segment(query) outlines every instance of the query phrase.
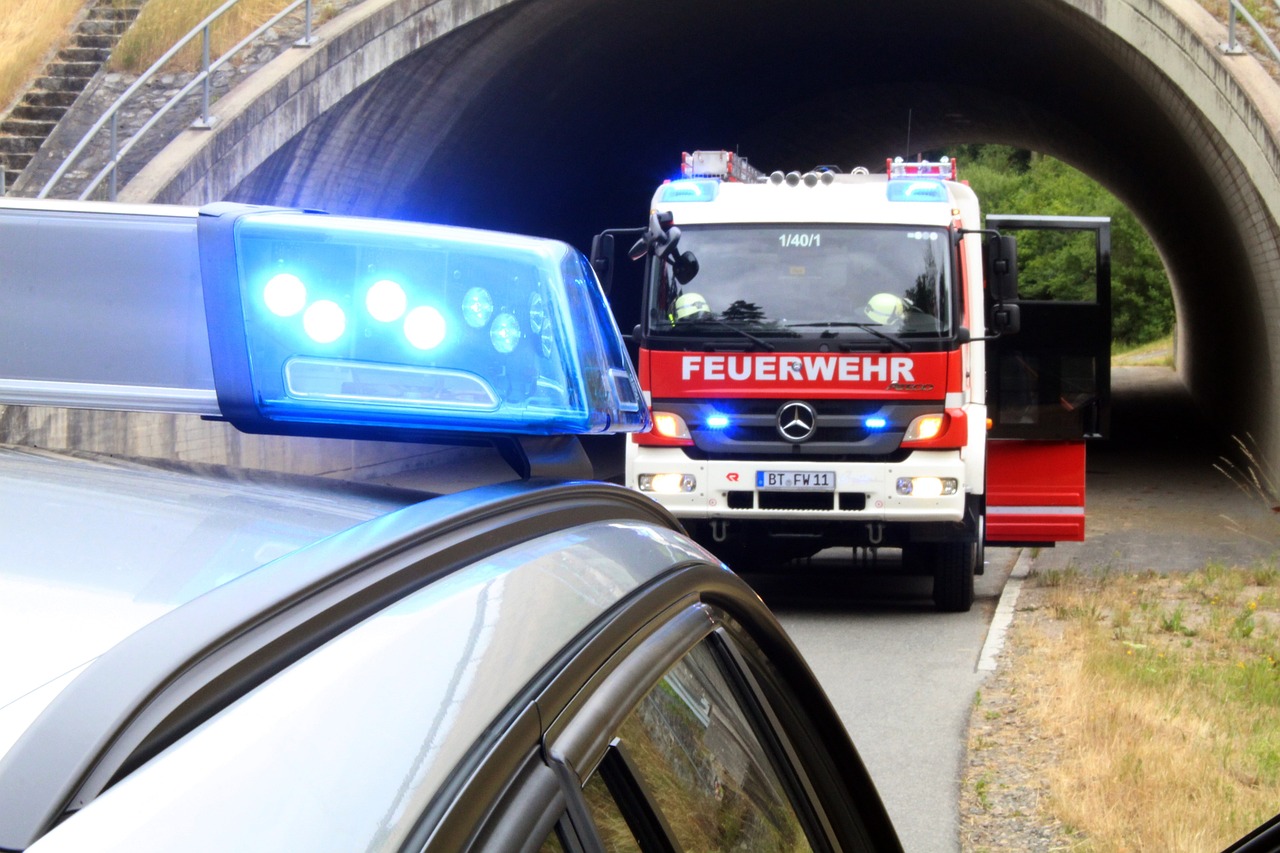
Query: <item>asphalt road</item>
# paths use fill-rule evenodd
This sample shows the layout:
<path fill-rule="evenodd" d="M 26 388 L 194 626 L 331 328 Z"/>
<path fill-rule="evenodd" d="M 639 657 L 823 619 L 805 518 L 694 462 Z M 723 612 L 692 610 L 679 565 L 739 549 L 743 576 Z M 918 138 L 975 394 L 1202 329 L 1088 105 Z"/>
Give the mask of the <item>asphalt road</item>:
<path fill-rule="evenodd" d="M 828 692 L 872 774 L 907 852 L 959 851 L 958 796 L 970 708 L 985 676 L 976 669 L 999 598 L 1020 549 L 987 549 L 987 572 L 977 580 L 975 608 L 965 615 L 933 612 L 928 579 L 896 576 L 892 558 L 877 572 L 850 565 L 851 552 L 826 551 L 811 563 L 771 574 L 745 574 L 780 618 Z M 1139 367 L 1114 370 L 1113 437 L 1089 446 L 1087 469 L 1087 539 L 1024 555 L 1033 572 L 1069 568 L 1092 571 L 1183 571 L 1201 568 L 1210 560 L 1246 565 L 1280 551 L 1280 516 L 1256 497 L 1245 494 L 1213 466 L 1234 452 L 1228 439 L 1215 439 L 1211 426 L 1199 416 L 1172 370 Z"/>
<path fill-rule="evenodd" d="M 893 556 L 872 570 L 851 565 L 852 552 L 835 550 L 773 573 L 742 572 L 779 616 L 828 692 L 872 774 L 905 846 L 912 853 L 948 853 L 958 850 L 958 795 L 970 707 L 985 678 L 977 667 L 1001 593 L 1020 549 L 987 549 L 987 572 L 977 579 L 975 605 L 968 614 L 934 613 L 929 579 L 900 576 Z M 1033 571 L 1064 569 L 1168 572 L 1199 569 L 1209 560 L 1245 565 L 1280 551 L 1280 515 L 1256 497 L 1244 494 L 1216 467 L 1223 456 L 1239 458 L 1228 437 L 1219 436 L 1195 408 L 1171 369 L 1152 367 L 1114 368 L 1112 438 L 1089 445 L 1087 468 L 1087 539 L 1024 555 Z M 621 444 L 613 438 L 585 442 L 599 478 L 616 477 L 622 471 Z M 473 463 L 465 468 L 470 477 L 481 471 L 489 480 L 512 476 L 499 460 L 491 471 Z"/>

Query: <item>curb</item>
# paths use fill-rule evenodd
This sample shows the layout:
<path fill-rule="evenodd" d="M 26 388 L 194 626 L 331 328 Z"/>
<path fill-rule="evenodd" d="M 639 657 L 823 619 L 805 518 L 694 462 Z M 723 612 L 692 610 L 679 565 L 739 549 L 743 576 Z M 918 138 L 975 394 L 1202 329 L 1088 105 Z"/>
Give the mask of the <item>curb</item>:
<path fill-rule="evenodd" d="M 1023 581 L 1028 575 L 1031 567 L 1031 558 L 1029 549 L 1021 549 L 1001 595 L 976 667 L 977 672 L 994 672 L 997 668 L 997 660 L 1003 648 L 1006 633 L 1013 619 L 1017 602 Z"/>

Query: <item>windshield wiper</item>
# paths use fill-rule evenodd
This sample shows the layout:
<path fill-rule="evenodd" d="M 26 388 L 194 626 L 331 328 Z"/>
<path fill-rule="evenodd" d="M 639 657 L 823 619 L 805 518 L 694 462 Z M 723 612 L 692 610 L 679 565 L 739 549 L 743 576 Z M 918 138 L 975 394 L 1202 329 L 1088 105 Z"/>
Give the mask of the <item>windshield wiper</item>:
<path fill-rule="evenodd" d="M 832 328 L 849 327 L 861 329 L 892 344 L 904 352 L 911 351 L 910 344 L 893 334 L 883 331 L 879 328 L 880 324 L 866 323 L 847 321 L 839 322 L 823 322 L 793 323 L 787 324 L 787 328 L 798 327 L 809 327 Z"/>
<path fill-rule="evenodd" d="M 727 329 L 770 352 L 776 351 L 776 347 L 764 340 L 740 328 L 713 316 L 705 316 L 694 319 L 680 321 L 676 324 L 678 328 L 701 325 L 708 323 Z"/>

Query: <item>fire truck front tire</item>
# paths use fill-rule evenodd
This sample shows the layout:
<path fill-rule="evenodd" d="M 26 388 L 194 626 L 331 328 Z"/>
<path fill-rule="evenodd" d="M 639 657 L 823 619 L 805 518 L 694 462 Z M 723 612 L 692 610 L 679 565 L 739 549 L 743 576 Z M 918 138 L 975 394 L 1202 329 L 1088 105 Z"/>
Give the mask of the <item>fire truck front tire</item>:
<path fill-rule="evenodd" d="M 971 608 L 974 596 L 973 548 L 970 542 L 944 542 L 934 544 L 934 578 L 933 597 L 936 610 L 944 612 L 968 612 Z"/>
<path fill-rule="evenodd" d="M 933 598 L 936 610 L 944 612 L 968 612 L 971 608 L 974 596 L 974 567 L 975 555 L 973 543 L 960 541 L 910 543 L 903 550 L 904 569 L 912 573 L 933 574 Z"/>

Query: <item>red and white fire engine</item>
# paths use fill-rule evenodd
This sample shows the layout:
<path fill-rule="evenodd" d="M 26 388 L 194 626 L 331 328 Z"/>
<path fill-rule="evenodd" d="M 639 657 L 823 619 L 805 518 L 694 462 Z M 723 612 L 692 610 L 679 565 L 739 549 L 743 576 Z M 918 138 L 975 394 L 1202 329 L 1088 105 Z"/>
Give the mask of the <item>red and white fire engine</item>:
<path fill-rule="evenodd" d="M 1108 413 L 1109 224 L 1105 219 L 1074 217 L 990 217 L 982 223 L 976 194 L 956 177 L 955 162 L 888 162 L 885 174 L 831 169 L 764 175 L 728 151 L 686 153 L 680 178 L 662 184 L 653 196 L 649 227 L 606 231 L 596 239 L 592 260 L 607 288 L 612 278 L 613 237 L 638 238 L 630 256 L 647 258 L 640 319 L 634 335 L 641 383 L 655 413 L 653 430 L 628 437 L 625 483 L 659 501 L 681 519 L 692 535 L 736 567 L 804 557 L 829 547 L 853 547 L 856 555 L 875 556 L 881 548 L 901 548 L 904 570 L 934 575 L 934 602 L 940 610 L 969 610 L 986 543 L 1047 545 L 1084 536 L 1084 439 L 1103 433 Z M 1019 300 L 1015 240 L 1007 232 L 1023 228 L 1085 232 L 1097 242 L 1092 302 Z"/>

